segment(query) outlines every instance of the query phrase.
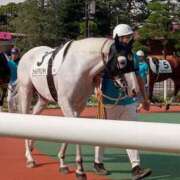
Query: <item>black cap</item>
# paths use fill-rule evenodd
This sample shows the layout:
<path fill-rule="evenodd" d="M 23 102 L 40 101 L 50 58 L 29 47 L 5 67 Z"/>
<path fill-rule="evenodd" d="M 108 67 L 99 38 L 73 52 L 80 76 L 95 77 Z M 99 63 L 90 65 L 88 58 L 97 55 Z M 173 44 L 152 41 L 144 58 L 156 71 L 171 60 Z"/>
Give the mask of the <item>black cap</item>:
<path fill-rule="evenodd" d="M 11 50 L 11 54 L 19 54 L 20 52 L 21 51 L 17 48 L 12 48 Z"/>

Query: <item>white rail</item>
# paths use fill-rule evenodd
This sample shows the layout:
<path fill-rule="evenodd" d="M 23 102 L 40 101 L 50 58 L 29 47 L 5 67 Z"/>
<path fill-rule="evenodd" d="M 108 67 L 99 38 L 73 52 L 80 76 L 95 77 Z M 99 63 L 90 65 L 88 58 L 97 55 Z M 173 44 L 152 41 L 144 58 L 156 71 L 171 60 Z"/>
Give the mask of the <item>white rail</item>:
<path fill-rule="evenodd" d="M 94 119 L 76 118 L 55 117 L 49 116 L 41 116 L 16 114 L 4 113 L 0 113 L 0 136 L 6 136 L 24 138 L 29 138 L 59 142 L 64 142 L 85 144 L 98 145 L 108 146 L 112 147 L 131 148 L 135 148 L 145 150 L 155 151 L 174 152 L 180 152 L 180 124 L 156 123 L 125 121 L 101 120 Z"/>

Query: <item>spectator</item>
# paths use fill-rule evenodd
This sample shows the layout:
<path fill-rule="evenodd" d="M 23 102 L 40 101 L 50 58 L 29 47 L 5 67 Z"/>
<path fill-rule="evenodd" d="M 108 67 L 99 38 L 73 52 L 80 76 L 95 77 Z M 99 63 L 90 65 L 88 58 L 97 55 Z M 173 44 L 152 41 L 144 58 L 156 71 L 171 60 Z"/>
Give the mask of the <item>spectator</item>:
<path fill-rule="evenodd" d="M 11 74 L 10 81 L 8 87 L 8 98 L 7 96 L 8 108 L 9 112 L 15 112 L 16 108 L 16 92 L 17 76 L 17 66 L 19 62 L 20 58 L 20 52 L 18 48 L 12 48 L 11 53 L 11 57 L 9 61 L 8 60 L 8 64 L 10 68 Z"/>

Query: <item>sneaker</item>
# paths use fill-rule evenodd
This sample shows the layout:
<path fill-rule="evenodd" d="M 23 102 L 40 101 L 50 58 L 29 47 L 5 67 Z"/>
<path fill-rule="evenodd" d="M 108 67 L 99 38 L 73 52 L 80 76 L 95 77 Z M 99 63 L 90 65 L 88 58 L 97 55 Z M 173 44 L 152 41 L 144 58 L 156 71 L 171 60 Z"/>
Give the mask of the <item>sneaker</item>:
<path fill-rule="evenodd" d="M 94 166 L 95 172 L 99 175 L 108 175 L 109 173 L 105 168 L 103 163 L 98 163 L 94 162 Z"/>
<path fill-rule="evenodd" d="M 144 178 L 145 177 L 149 176 L 152 172 L 152 170 L 150 169 L 143 169 L 139 166 L 135 166 L 132 170 L 132 176 L 133 176 L 132 180 L 140 180 Z"/>

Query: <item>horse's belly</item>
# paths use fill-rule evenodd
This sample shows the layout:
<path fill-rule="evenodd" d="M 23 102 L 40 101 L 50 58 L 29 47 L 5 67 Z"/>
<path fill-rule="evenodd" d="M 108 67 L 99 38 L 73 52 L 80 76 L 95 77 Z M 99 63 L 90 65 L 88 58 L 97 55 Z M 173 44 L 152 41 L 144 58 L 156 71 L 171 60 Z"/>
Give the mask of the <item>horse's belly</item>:
<path fill-rule="evenodd" d="M 47 77 L 43 75 L 44 76 L 31 76 L 32 81 L 33 85 L 38 93 L 39 94 L 46 99 L 50 101 L 54 101 L 53 97 L 51 95 L 48 85 L 47 81 Z"/>

